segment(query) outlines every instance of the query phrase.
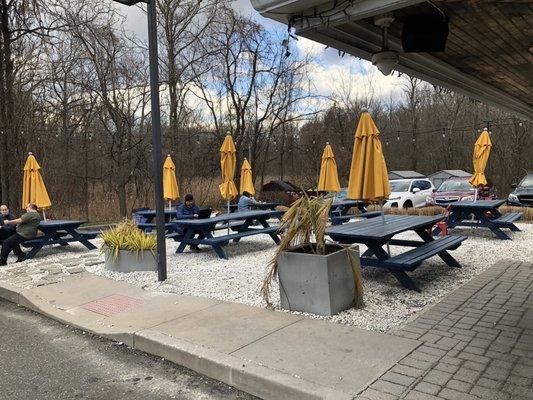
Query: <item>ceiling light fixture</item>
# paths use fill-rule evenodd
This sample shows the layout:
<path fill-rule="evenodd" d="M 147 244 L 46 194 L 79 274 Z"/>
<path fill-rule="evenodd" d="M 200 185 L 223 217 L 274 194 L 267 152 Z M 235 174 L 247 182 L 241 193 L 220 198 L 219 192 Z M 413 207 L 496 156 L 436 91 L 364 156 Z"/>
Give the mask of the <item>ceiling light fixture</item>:
<path fill-rule="evenodd" d="M 398 64 L 399 60 L 397 52 L 388 50 L 388 29 L 394 20 L 394 16 L 389 13 L 374 17 L 374 24 L 382 28 L 382 48 L 380 52 L 373 54 L 371 61 L 384 75 L 390 75 L 397 64 Z"/>

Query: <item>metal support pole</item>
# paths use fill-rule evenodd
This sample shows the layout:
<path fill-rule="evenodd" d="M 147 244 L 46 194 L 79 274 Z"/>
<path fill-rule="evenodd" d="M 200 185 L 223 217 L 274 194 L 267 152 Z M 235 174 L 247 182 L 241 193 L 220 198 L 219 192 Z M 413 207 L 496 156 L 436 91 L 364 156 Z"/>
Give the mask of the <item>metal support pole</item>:
<path fill-rule="evenodd" d="M 163 192 L 162 169 L 163 162 L 162 155 L 159 90 L 158 52 L 157 43 L 156 0 L 151 0 L 147 5 L 148 27 L 149 53 L 150 77 L 151 105 L 152 125 L 152 149 L 155 184 L 156 227 L 157 237 L 157 252 L 158 274 L 158 281 L 165 281 L 167 277 L 166 243 L 165 232 L 165 218 Z"/>

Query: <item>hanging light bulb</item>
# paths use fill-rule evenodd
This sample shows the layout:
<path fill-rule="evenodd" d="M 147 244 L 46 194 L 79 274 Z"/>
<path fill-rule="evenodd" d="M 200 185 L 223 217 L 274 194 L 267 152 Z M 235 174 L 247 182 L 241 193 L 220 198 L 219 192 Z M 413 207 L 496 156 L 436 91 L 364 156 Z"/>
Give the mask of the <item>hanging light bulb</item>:
<path fill-rule="evenodd" d="M 400 139 L 399 131 L 398 130 L 397 137 L 398 142 Z"/>
<path fill-rule="evenodd" d="M 446 138 L 446 132 L 445 128 L 443 128 L 442 133 L 442 137 L 445 138 Z"/>
<path fill-rule="evenodd" d="M 386 140 L 386 146 L 390 145 L 389 144 L 389 140 L 387 138 Z"/>

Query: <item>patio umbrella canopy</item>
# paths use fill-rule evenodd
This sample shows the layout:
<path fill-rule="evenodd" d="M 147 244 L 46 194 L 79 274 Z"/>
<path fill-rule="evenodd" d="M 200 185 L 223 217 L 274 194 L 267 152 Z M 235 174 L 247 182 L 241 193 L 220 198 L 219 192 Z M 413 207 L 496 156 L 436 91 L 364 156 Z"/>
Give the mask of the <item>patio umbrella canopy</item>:
<path fill-rule="evenodd" d="M 240 194 L 242 194 L 245 190 L 253 196 L 255 195 L 255 190 L 252 177 L 252 171 L 251 166 L 246 158 L 245 158 L 242 165 L 241 169 L 240 184 Z"/>
<path fill-rule="evenodd" d="M 231 135 L 226 135 L 225 139 L 220 149 L 221 159 L 221 169 L 223 182 L 219 185 L 219 188 L 222 198 L 228 202 L 237 196 L 238 192 L 233 180 L 236 166 L 236 149 Z"/>
<path fill-rule="evenodd" d="M 484 173 L 492 147 L 492 143 L 488 131 L 485 129 L 480 135 L 476 142 L 475 141 L 473 156 L 473 164 L 475 173 L 469 181 L 471 185 L 475 187 L 487 185 L 487 181 Z"/>
<path fill-rule="evenodd" d="M 317 190 L 319 191 L 336 192 L 340 192 L 340 185 L 338 177 L 338 172 L 336 162 L 334 156 L 333 151 L 329 143 L 327 143 L 324 149 L 322 157 L 320 173 L 318 185 Z"/>
<path fill-rule="evenodd" d="M 29 154 L 24 167 L 23 189 L 22 202 L 22 208 L 24 209 L 28 203 L 32 203 L 36 204 L 38 208 L 43 209 L 49 208 L 51 206 L 51 202 L 47 190 L 40 172 L 41 168 L 33 154 L 29 152 Z"/>
<path fill-rule="evenodd" d="M 382 200 L 387 198 L 390 194 L 390 188 L 387 169 L 379 136 L 379 131 L 370 115 L 367 111 L 363 111 L 358 124 L 355 134 L 355 141 L 351 165 L 348 188 L 347 198 L 357 200 Z"/>
<path fill-rule="evenodd" d="M 176 200 L 180 197 L 179 192 L 176 176 L 176 168 L 174 163 L 170 155 L 167 155 L 163 167 L 163 196 L 165 200 L 170 201 Z"/>

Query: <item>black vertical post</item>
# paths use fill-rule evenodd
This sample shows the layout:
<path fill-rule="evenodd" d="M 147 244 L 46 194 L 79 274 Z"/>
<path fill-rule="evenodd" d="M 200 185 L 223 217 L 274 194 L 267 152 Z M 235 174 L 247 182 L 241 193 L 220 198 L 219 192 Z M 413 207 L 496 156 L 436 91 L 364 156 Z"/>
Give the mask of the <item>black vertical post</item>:
<path fill-rule="evenodd" d="M 158 280 L 162 281 L 166 280 L 167 276 L 166 243 L 165 232 L 165 221 L 163 191 L 162 170 L 162 155 L 161 132 L 160 113 L 158 60 L 157 37 L 156 0 L 151 0 L 147 5 L 148 25 L 149 55 L 150 75 L 151 104 L 152 126 L 152 144 L 153 166 L 155 177 L 155 195 L 156 217 L 157 245 Z"/>

